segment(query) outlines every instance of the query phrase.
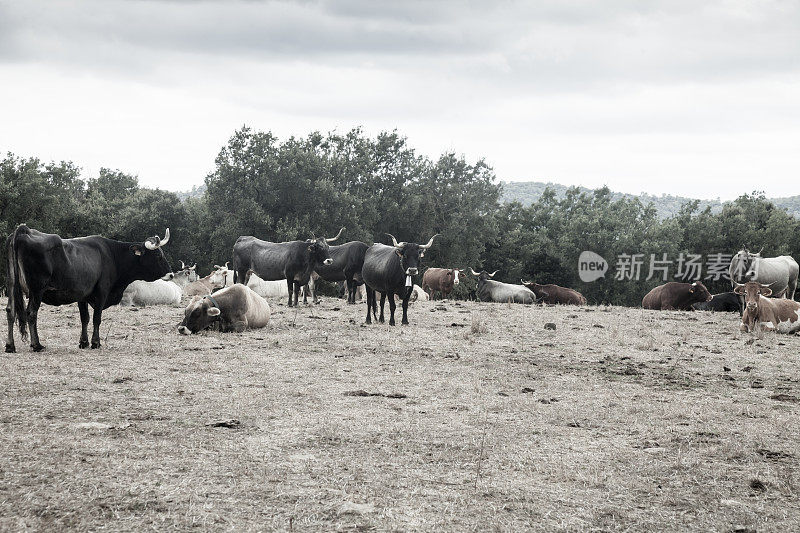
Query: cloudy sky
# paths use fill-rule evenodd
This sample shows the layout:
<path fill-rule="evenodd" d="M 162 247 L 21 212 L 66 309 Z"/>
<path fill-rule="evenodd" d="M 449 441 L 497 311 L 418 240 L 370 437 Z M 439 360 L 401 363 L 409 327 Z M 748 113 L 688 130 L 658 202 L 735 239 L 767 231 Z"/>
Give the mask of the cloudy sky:
<path fill-rule="evenodd" d="M 142 184 L 182 191 L 202 182 L 219 150 L 235 129 L 245 124 L 284 137 L 363 126 L 370 135 L 397 128 L 419 152 L 432 156 L 451 150 L 473 160 L 484 156 L 502 180 L 546 181 L 595 187 L 605 184 L 616 190 L 727 199 L 758 189 L 773 197 L 800 194 L 800 3 L 796 1 L 546 1 L 526 2 L 337 0 L 281 2 L 96 0 L 92 1 L 0 0 L 0 150 L 50 160 L 73 160 L 94 176 L 102 165 L 137 174 Z"/>

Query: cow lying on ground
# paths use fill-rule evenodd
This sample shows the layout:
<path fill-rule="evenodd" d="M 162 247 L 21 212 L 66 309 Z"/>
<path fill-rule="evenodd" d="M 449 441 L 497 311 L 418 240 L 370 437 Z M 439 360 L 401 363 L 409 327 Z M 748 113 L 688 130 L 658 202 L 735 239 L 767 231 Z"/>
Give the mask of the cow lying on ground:
<path fill-rule="evenodd" d="M 586 305 L 586 298 L 579 292 L 569 288 L 565 288 L 554 284 L 547 284 L 543 285 L 531 282 L 526 282 L 521 279 L 521 283 L 535 294 L 538 299 L 542 299 L 543 303 L 550 304 L 581 305 Z"/>
<path fill-rule="evenodd" d="M 705 286 L 700 282 L 689 283 L 669 282 L 668 283 L 655 287 L 643 298 L 642 305 L 643 309 L 662 310 L 693 310 L 692 304 L 700 302 L 706 302 L 712 299 L 711 295 Z"/>
<path fill-rule="evenodd" d="M 713 295 L 710 301 L 695 303 L 691 306 L 696 310 L 718 312 L 738 312 L 741 316 L 743 313 L 743 309 L 738 295 L 733 292 L 726 292 Z"/>
<path fill-rule="evenodd" d="M 539 303 L 542 299 L 537 299 L 536 295 L 529 289 L 521 285 L 508 284 L 490 279 L 498 272 L 489 273 L 485 271 L 477 272 L 471 269 L 472 274 L 478 278 L 476 293 L 477 298 L 481 301 L 486 301 L 502 303 L 517 303 L 528 304 Z"/>
<path fill-rule="evenodd" d="M 734 292 L 739 295 L 744 295 L 745 301 L 745 307 L 740 328 L 741 332 L 751 332 L 760 327 L 767 331 L 790 334 L 800 331 L 800 303 L 786 298 L 767 298 L 772 294 L 772 290 L 766 285 L 751 281 L 744 284 L 736 284 Z"/>
<path fill-rule="evenodd" d="M 422 289 L 429 295 L 430 299 L 434 299 L 434 293 L 438 291 L 441 299 L 446 299 L 453 290 L 460 282 L 459 275 L 463 273 L 462 269 L 429 268 L 424 273 L 422 283 Z"/>
<path fill-rule="evenodd" d="M 186 308 L 184 318 L 177 329 L 179 333 L 186 335 L 204 330 L 216 325 L 223 332 L 241 332 L 249 328 L 260 328 L 268 325 L 270 318 L 270 307 L 267 301 L 249 288 L 242 284 L 236 284 L 219 291 L 213 295 L 199 296 L 194 296 Z"/>
<path fill-rule="evenodd" d="M 219 283 L 215 283 L 211 280 L 218 278 L 217 271 L 213 271 L 208 275 L 188 284 L 184 289 L 184 293 L 188 296 L 202 296 L 210 293 L 214 290 L 223 287 Z"/>
<path fill-rule="evenodd" d="M 172 281 L 158 280 L 150 282 L 139 280 L 135 280 L 124 291 L 120 302 L 120 306 L 137 306 L 142 307 L 156 305 L 175 305 L 180 304 L 183 293 L 182 288 Z M 167 276 L 173 276 L 172 273 Z"/>
<path fill-rule="evenodd" d="M 181 270 L 174 272 L 174 277 L 172 278 L 172 282 L 178 285 L 182 290 L 190 283 L 198 280 L 198 276 L 196 272 L 196 264 L 188 268 L 181 260 Z"/>
<path fill-rule="evenodd" d="M 257 276 L 253 270 L 248 270 L 244 279 L 244 284 L 263 298 L 277 298 L 286 297 L 289 295 L 288 284 L 283 280 L 276 280 L 266 281 Z"/>

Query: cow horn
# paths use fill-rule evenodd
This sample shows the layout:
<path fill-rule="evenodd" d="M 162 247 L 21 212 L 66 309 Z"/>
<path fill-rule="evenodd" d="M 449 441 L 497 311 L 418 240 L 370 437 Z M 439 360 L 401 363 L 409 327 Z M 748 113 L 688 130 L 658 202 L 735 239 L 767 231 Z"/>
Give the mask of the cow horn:
<path fill-rule="evenodd" d="M 196 268 L 196 263 L 191 267 L 188 268 L 191 270 L 195 270 Z"/>
<path fill-rule="evenodd" d="M 169 240 L 170 236 L 169 228 L 166 229 L 164 240 L 160 240 L 156 235 L 156 242 L 155 244 L 149 240 L 144 241 L 145 247 L 149 250 L 155 250 L 166 244 Z"/>
<path fill-rule="evenodd" d="M 229 269 L 228 264 L 229 266 L 229 262 L 226 262 L 225 265 L 225 269 L 227 270 Z"/>
<path fill-rule="evenodd" d="M 167 244 L 170 238 L 170 231 L 168 227 L 165 232 L 165 234 L 164 239 L 160 241 L 158 247 L 161 247 Z"/>
<path fill-rule="evenodd" d="M 180 261 L 181 265 L 181 270 L 185 270 L 186 269 L 185 265 L 183 261 Z"/>
<path fill-rule="evenodd" d="M 470 266 L 470 270 L 472 274 L 472 275 L 477 276 L 481 275 L 479 274 L 481 273 L 475 272 Z"/>
<path fill-rule="evenodd" d="M 489 274 L 488 275 L 488 276 L 493 278 L 495 275 L 499 270 L 495 270 L 493 273 Z"/>
<path fill-rule="evenodd" d="M 386 233 L 392 240 L 393 246 L 394 246 L 399 249 L 405 248 L 406 242 L 400 242 L 399 244 L 395 237 L 391 234 Z"/>
<path fill-rule="evenodd" d="M 342 227 L 336 236 L 332 238 L 325 238 L 326 242 L 333 242 L 337 240 L 345 229 L 345 227 Z"/>
<path fill-rule="evenodd" d="M 419 248 L 422 249 L 427 249 L 431 247 L 433 243 L 435 237 L 440 236 L 440 234 L 435 234 L 435 235 L 431 237 L 431 238 L 426 245 L 419 245 Z"/>

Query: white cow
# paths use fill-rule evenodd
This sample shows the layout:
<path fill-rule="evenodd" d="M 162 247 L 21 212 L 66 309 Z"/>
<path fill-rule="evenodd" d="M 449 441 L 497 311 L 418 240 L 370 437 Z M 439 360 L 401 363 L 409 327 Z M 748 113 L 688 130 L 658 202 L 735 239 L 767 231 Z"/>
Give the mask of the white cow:
<path fill-rule="evenodd" d="M 177 284 L 170 281 L 158 280 L 151 282 L 136 280 L 125 289 L 119 306 L 140 306 L 138 307 L 157 305 L 175 305 L 180 304 L 183 291 Z"/>
<path fill-rule="evenodd" d="M 286 280 L 282 280 L 268 281 L 264 280 L 255 274 L 252 270 L 248 270 L 244 282 L 245 285 L 264 298 L 284 298 L 289 296 L 288 285 Z"/>

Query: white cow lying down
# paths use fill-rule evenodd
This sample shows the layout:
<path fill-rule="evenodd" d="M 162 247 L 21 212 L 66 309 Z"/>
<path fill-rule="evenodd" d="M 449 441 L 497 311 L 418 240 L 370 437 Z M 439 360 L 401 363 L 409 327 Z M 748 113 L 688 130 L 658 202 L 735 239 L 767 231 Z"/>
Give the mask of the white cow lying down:
<path fill-rule="evenodd" d="M 124 292 L 119 305 L 124 306 L 176 305 L 180 304 L 183 291 L 177 284 L 171 281 L 158 280 L 151 282 L 137 280 L 128 285 Z"/>
<path fill-rule="evenodd" d="M 267 281 L 257 276 L 252 270 L 248 270 L 245 280 L 245 285 L 264 298 L 285 298 L 289 296 L 287 280 L 283 280 Z"/>
<path fill-rule="evenodd" d="M 217 325 L 221 331 L 227 332 L 231 331 L 240 332 L 250 328 L 260 328 L 269 325 L 271 311 L 268 302 L 249 288 L 241 284 L 236 284 L 230 287 L 222 289 L 211 295 L 193 297 L 186 309 L 184 318 L 178 328 L 179 333 L 187 335 L 201 331 Z"/>

